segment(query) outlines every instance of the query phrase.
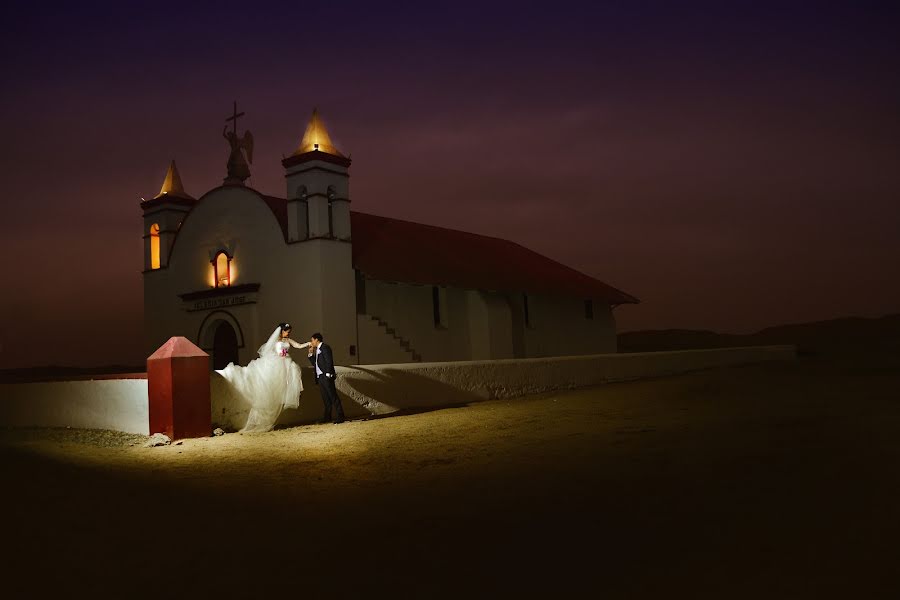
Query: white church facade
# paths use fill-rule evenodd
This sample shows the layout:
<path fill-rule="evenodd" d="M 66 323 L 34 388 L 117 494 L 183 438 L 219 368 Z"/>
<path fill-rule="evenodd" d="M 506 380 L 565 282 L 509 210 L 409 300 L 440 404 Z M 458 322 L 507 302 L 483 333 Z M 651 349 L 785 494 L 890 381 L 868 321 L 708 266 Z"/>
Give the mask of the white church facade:
<path fill-rule="evenodd" d="M 316 111 L 296 151 L 285 159 L 286 197 L 267 196 L 243 184 L 240 141 L 234 134 L 226 183 L 196 198 L 186 193 L 173 161 L 159 195 L 143 202 L 145 343 L 148 355 L 174 334 L 186 337 L 211 354 L 213 369 L 231 362 L 246 364 L 256 356 L 256 350 L 280 322 L 292 323 L 294 339 L 302 340 L 319 330 L 333 349 L 335 362 L 342 365 L 499 359 L 611 353 L 616 351 L 615 306 L 638 301 L 635 297 L 509 241 L 474 234 L 351 211 L 349 172 L 351 161 L 333 145 Z"/>

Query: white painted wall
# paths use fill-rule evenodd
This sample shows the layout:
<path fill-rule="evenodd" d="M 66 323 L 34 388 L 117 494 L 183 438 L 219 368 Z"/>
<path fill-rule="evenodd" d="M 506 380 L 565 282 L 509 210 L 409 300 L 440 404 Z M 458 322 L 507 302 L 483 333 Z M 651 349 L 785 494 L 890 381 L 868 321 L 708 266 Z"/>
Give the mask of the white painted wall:
<path fill-rule="evenodd" d="M 717 367 L 796 358 L 796 348 L 792 346 L 758 346 L 733 348 L 546 358 L 539 359 L 376 365 L 337 368 L 337 387 L 341 395 L 374 414 L 384 414 L 407 408 L 444 406 L 498 398 L 513 398 L 531 394 L 593 386 L 605 383 L 677 374 Z"/>
<path fill-rule="evenodd" d="M 413 358 L 412 353 L 403 349 L 397 339 L 387 333 L 384 327 L 368 315 L 358 315 L 358 326 L 359 346 L 364 349 L 365 355 L 360 354 L 360 362 L 364 363 L 367 357 L 377 357 L 380 361 L 388 363 L 403 363 L 412 362 Z"/>
<path fill-rule="evenodd" d="M 608 304 L 594 302 L 594 319 L 585 319 L 584 299 L 548 296 L 529 296 L 529 326 L 525 322 L 523 294 L 445 288 L 442 310 L 447 327 L 435 327 L 433 316 L 432 286 L 366 280 L 366 313 L 380 318 L 411 344 L 425 361 L 482 360 L 610 353 L 616 352 L 616 331 L 613 310 Z M 394 362 L 393 357 L 379 354 L 384 344 L 369 345 L 369 339 L 360 335 L 360 363 L 371 364 Z"/>
<path fill-rule="evenodd" d="M 464 360 L 471 358 L 470 334 L 468 322 L 467 291 L 448 287 L 445 294 L 446 306 L 442 306 L 447 328 L 436 328 L 434 324 L 432 302 L 432 286 L 406 284 L 367 280 L 365 284 L 366 300 L 366 313 L 382 319 L 402 337 L 412 342 L 412 348 L 422 356 L 424 361 Z M 371 347 L 364 343 L 361 335 L 359 361 L 363 364 L 375 364 L 393 362 L 390 356 L 379 354 L 380 344 Z"/>
<path fill-rule="evenodd" d="M 311 237 L 326 237 L 332 234 L 340 240 L 350 240 L 351 230 L 349 193 L 349 168 L 320 160 L 311 160 L 287 168 L 286 173 L 287 199 L 306 198 L 308 202 L 309 232 Z M 329 204 L 331 204 L 332 220 L 333 229 L 329 232 Z M 330 189 L 334 192 L 333 197 L 329 193 Z"/>
<path fill-rule="evenodd" d="M 524 341 L 527 357 L 532 358 L 616 353 L 617 349 L 616 328 L 613 310 L 608 304 L 594 302 L 593 307 L 594 319 L 585 319 L 584 299 L 580 298 L 529 295 L 529 310 L 531 326 L 524 328 Z M 520 294 L 511 303 L 524 323 L 523 302 Z"/>
<path fill-rule="evenodd" d="M 336 198 L 349 200 L 350 194 L 349 168 L 321 160 L 311 160 L 287 168 L 285 174 L 288 198 L 295 198 L 300 197 L 300 188 L 305 187 L 308 196 L 317 195 L 327 196 L 328 187 L 334 187 Z"/>
<path fill-rule="evenodd" d="M 65 427 L 114 430 L 145 435 L 149 433 L 148 392 L 147 379 L 105 379 L 95 380 L 8 384 L 0 384 L 0 425 L 16 427 Z"/>
<path fill-rule="evenodd" d="M 378 414 L 386 414 L 407 408 L 436 407 L 598 385 L 605 383 L 676 374 L 717 367 L 775 360 L 793 360 L 796 356 L 795 346 L 750 347 L 511 360 L 373 365 L 367 366 L 337 367 L 337 386 L 346 413 L 350 418 Z M 0 426 L 28 426 L 96 428 L 148 434 L 148 408 L 147 381 L 140 379 L 100 380 L 0 385 Z M 213 425 L 236 431 L 245 423 L 250 408 L 229 392 L 227 382 L 214 371 L 211 375 L 211 415 Z M 281 425 L 309 423 L 321 418 L 323 407 L 311 367 L 303 367 L 304 390 L 299 409 L 286 410 L 278 421 Z"/>

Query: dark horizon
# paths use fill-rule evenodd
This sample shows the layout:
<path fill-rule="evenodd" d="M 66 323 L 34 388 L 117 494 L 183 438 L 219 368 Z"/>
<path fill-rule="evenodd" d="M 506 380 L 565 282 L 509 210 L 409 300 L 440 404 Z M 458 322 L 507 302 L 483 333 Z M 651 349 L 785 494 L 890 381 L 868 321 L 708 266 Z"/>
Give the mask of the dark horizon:
<path fill-rule="evenodd" d="M 249 11 L 228 3 L 166 11 L 151 5 L 19 9 L 4 25 L 6 202 L 0 237 L 4 279 L 0 333 L 0 366 L 141 364 L 141 199 L 157 194 L 171 158 L 177 161 L 186 189 L 196 197 L 221 184 L 228 148 L 219 135 L 235 99 L 256 141 L 250 185 L 266 194 L 285 196 L 281 158 L 294 150 L 314 106 L 318 107 L 339 149 L 352 156 L 352 210 L 510 239 L 640 298 L 642 304 L 615 308 L 620 332 L 674 328 L 746 334 L 771 326 L 853 316 L 877 318 L 900 310 L 900 240 L 895 232 L 900 219 L 900 58 L 894 37 L 899 9 L 870 4 L 810 9 L 802 3 L 693 3 L 689 6 L 647 1 L 625 7 L 588 4 L 517 5 L 515 13 L 494 5 L 396 5 L 390 14 L 366 4 L 300 8 L 290 4 Z"/>

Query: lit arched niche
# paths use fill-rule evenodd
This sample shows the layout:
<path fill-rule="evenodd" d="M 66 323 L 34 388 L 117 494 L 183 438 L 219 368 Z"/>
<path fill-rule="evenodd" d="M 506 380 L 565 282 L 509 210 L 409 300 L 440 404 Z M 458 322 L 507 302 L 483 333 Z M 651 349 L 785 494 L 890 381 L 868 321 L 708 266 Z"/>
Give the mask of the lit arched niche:
<path fill-rule="evenodd" d="M 151 260 L 150 269 L 158 269 L 161 267 L 160 248 L 160 228 L 158 224 L 155 223 L 150 226 L 150 254 Z"/>
<path fill-rule="evenodd" d="M 215 255 L 212 261 L 213 273 L 213 278 L 214 288 L 227 287 L 231 285 L 234 278 L 234 274 L 232 266 L 232 257 L 227 252 L 220 250 Z"/>

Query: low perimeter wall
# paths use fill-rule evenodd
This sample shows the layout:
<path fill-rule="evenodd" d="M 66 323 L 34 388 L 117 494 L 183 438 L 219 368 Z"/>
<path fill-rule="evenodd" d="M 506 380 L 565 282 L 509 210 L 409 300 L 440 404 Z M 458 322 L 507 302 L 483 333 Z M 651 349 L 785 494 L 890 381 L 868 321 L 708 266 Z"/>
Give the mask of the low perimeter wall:
<path fill-rule="evenodd" d="M 8 384 L 0 384 L 0 425 L 10 427 L 63 427 L 116 430 L 130 433 L 147 434 L 149 426 L 148 399 L 148 383 L 146 378 L 135 378 L 119 379 L 104 379 Z"/>
<path fill-rule="evenodd" d="M 419 408 L 521 396 L 558 390 L 582 388 L 606 383 L 677 374 L 717 367 L 776 360 L 790 360 L 796 357 L 796 346 L 784 345 L 659 352 L 612 354 L 532 359 L 357 366 L 338 369 L 337 387 L 342 394 L 372 414 L 382 414 L 408 408 Z"/>
<path fill-rule="evenodd" d="M 755 346 L 748 347 L 549 358 L 539 359 L 369 365 L 337 368 L 337 387 L 348 417 L 387 414 L 401 410 L 464 404 L 470 402 L 593 386 L 605 383 L 677 374 L 710 368 L 777 360 L 790 360 L 796 357 L 795 346 Z M 149 434 L 147 379 L 105 379 L 100 380 L 13 384 L 0 384 L 0 426 L 29 426 L 95 428 Z M 226 381 L 214 371 L 211 376 L 211 422 L 228 430 L 238 430 L 246 420 L 250 407 L 231 394 Z M 322 405 L 311 368 L 303 368 L 304 390 L 299 409 L 285 410 L 278 423 L 287 425 L 313 422 L 322 416 Z"/>

